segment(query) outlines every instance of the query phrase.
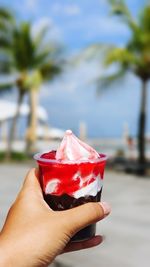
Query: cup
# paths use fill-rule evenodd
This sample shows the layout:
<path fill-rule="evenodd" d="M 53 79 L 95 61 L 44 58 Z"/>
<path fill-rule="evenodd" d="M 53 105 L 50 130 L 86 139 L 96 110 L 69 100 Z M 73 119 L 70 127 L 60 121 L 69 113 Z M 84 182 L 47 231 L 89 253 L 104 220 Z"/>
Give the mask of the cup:
<path fill-rule="evenodd" d="M 56 151 L 52 151 L 48 153 L 39 153 L 33 156 L 37 162 L 39 167 L 39 177 L 41 186 L 43 193 L 44 198 L 47 203 L 52 210 L 57 211 L 61 211 L 73 208 L 86 203 L 91 202 L 98 202 L 101 200 L 101 196 L 103 184 L 104 171 L 106 163 L 107 157 L 103 154 L 98 154 L 101 156 L 95 160 L 91 160 L 75 162 L 67 161 L 69 162 L 63 162 L 55 159 Z M 71 241 L 80 241 L 87 240 L 94 236 L 96 231 L 96 224 L 92 224 L 81 230 L 72 237 Z"/>

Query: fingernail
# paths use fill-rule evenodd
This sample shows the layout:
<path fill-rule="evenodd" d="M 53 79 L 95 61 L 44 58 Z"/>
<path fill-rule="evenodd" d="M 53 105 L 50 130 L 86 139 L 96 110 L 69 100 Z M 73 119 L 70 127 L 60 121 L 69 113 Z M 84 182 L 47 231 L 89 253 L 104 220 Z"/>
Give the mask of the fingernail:
<path fill-rule="evenodd" d="M 99 203 L 102 208 L 104 212 L 104 217 L 105 217 L 111 212 L 111 208 L 109 204 L 105 202 L 101 202 Z"/>

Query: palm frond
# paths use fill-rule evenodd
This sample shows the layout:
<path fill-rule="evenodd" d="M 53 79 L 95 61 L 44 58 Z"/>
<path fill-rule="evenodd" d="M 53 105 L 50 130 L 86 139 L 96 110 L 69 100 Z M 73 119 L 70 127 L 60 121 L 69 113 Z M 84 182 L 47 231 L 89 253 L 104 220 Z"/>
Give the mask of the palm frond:
<path fill-rule="evenodd" d="M 112 9 L 112 13 L 118 15 L 122 15 L 130 17 L 131 15 L 128 8 L 127 7 L 124 1 L 122 0 L 108 0 L 110 4 Z"/>
<path fill-rule="evenodd" d="M 0 50 L 1 48 L 5 48 L 9 49 L 7 48 L 11 49 L 12 44 L 11 40 L 12 41 L 10 37 L 10 36 L 2 34 L 1 32 L 0 34 Z"/>
<path fill-rule="evenodd" d="M 76 55 L 70 59 L 69 59 L 68 63 L 74 66 L 75 66 L 81 63 L 86 61 L 90 61 L 95 59 L 96 60 L 102 60 L 102 56 L 106 53 L 106 51 L 110 49 L 110 45 L 102 44 L 97 44 L 99 43 L 90 45 L 87 47 L 81 50 L 81 52 Z"/>
<path fill-rule="evenodd" d="M 149 6 L 145 6 L 142 11 L 139 17 L 139 24 L 141 29 L 149 35 L 150 33 L 150 4 Z"/>
<path fill-rule="evenodd" d="M 128 66 L 136 63 L 137 61 L 137 59 L 134 54 L 129 51 L 129 50 L 125 48 L 121 48 L 115 47 L 114 48 L 110 50 L 107 54 L 105 59 L 105 63 L 106 65 L 110 65 L 114 63 L 118 63 L 124 66 L 128 67 Z"/>
<path fill-rule="evenodd" d="M 132 37 L 129 41 L 127 45 L 127 48 L 130 52 L 131 53 L 142 55 L 142 53 L 146 51 L 150 51 L 150 45 L 149 47 L 150 41 L 150 34 L 145 33 L 144 31 L 140 31 L 138 34 L 134 34 Z"/>
<path fill-rule="evenodd" d="M 30 33 L 31 27 L 29 23 L 22 23 L 19 27 L 14 30 L 13 37 L 13 52 L 16 64 L 16 68 L 18 68 L 18 70 L 23 70 L 32 67 L 32 65 L 34 54 L 34 49 Z"/>
<path fill-rule="evenodd" d="M 43 65 L 40 69 L 41 74 L 44 80 L 50 80 L 52 79 L 56 76 L 62 72 L 62 68 L 61 63 L 48 62 L 47 64 Z"/>
<path fill-rule="evenodd" d="M 42 83 L 42 80 L 50 80 L 60 73 L 62 71 L 62 67 L 59 59 L 60 57 L 60 47 L 49 40 L 47 38 L 45 43 L 43 39 L 46 35 L 49 28 L 45 27 L 41 30 L 39 32 L 36 37 L 32 35 L 32 25 L 28 22 L 22 22 L 15 25 L 12 30 L 11 35 L 7 34 L 10 39 L 7 39 L 7 35 L 2 31 L 0 29 L 0 54 L 1 70 L 3 69 L 4 72 L 11 70 L 14 68 L 16 71 L 24 74 L 25 73 L 27 77 L 24 78 L 25 85 L 24 88 L 30 87 L 29 84 L 36 84 L 39 88 L 39 84 Z"/>
<path fill-rule="evenodd" d="M 0 32 L 2 32 L 6 33 L 10 27 L 10 23 L 7 21 L 1 19 L 3 18 L 0 18 Z"/>
<path fill-rule="evenodd" d="M 2 32 L 6 34 L 7 35 L 9 33 L 11 33 L 13 26 L 14 28 L 15 23 L 15 19 L 14 15 L 11 10 L 8 10 L 10 9 L 4 7 L 0 7 L 0 32 Z"/>
<path fill-rule="evenodd" d="M 0 18 L 11 21 L 14 21 L 14 17 L 11 11 L 7 8 L 1 6 L 0 9 Z"/>
<path fill-rule="evenodd" d="M 33 61 L 33 65 L 36 65 L 34 66 L 39 67 L 49 61 L 54 55 L 56 51 L 55 51 L 56 49 L 50 45 L 46 46 L 44 46 L 42 50 L 41 48 L 39 52 L 39 50 L 35 50 L 35 52 Z"/>
<path fill-rule="evenodd" d="M 137 22 L 136 22 L 131 13 L 129 9 L 124 0 L 108 0 L 111 6 L 111 14 L 115 15 L 120 16 L 121 19 L 127 24 L 128 24 L 129 28 L 134 32 L 138 31 L 139 29 Z"/>
<path fill-rule="evenodd" d="M 110 89 L 112 85 L 113 86 L 117 85 L 124 79 L 126 74 L 126 70 L 122 68 L 120 69 L 114 73 L 112 74 L 101 77 L 96 80 L 97 93 L 98 95 L 100 94 L 107 89 L 107 91 L 109 87 Z"/>
<path fill-rule="evenodd" d="M 39 48 L 41 45 L 43 41 L 47 35 L 49 29 L 49 25 L 44 25 L 41 30 L 37 32 L 33 37 L 33 45 L 34 43 L 35 50 L 39 49 Z M 31 31 L 32 33 L 32 28 Z"/>
<path fill-rule="evenodd" d="M 13 66 L 13 64 L 11 56 L 7 56 L 9 55 L 1 52 L 3 51 L 1 51 L 0 56 L 0 73 L 10 73 L 11 69 Z"/>
<path fill-rule="evenodd" d="M 132 36 L 129 41 L 127 47 L 130 52 L 133 52 L 137 54 L 142 55 L 146 51 L 150 52 L 150 15 L 150 8 L 149 6 L 145 6 L 147 7 L 144 7 L 141 13 L 139 18 L 138 23 L 139 28 L 138 31 L 133 32 Z"/>

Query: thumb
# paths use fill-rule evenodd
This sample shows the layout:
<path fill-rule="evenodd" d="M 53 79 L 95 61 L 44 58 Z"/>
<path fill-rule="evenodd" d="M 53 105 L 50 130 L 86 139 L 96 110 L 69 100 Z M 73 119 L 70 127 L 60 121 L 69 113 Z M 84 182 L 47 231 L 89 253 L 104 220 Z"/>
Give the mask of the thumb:
<path fill-rule="evenodd" d="M 69 210 L 63 212 L 66 217 L 66 221 L 68 222 L 68 228 L 70 232 L 72 235 L 74 234 L 85 227 L 91 224 L 99 221 L 108 215 L 111 211 L 111 207 L 105 202 L 99 202 L 93 203 L 95 202 L 92 202 L 85 204 Z"/>
<path fill-rule="evenodd" d="M 30 192 L 32 192 L 32 194 L 38 194 L 42 196 L 42 192 L 39 180 L 39 173 L 38 169 L 32 168 L 27 174 L 24 181 L 22 188 L 21 192 L 22 191 L 27 191 L 29 195 Z"/>

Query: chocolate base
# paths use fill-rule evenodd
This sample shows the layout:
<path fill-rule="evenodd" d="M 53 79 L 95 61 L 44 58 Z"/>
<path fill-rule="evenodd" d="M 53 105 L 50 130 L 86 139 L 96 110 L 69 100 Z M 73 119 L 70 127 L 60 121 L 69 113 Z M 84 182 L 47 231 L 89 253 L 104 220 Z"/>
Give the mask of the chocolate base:
<path fill-rule="evenodd" d="M 97 194 L 96 196 L 86 195 L 88 196 L 81 197 L 77 199 L 73 197 L 66 194 L 64 194 L 60 196 L 52 195 L 48 194 L 44 194 L 44 198 L 50 208 L 56 211 L 61 211 L 70 209 L 81 205 L 90 202 L 99 202 L 101 198 L 101 196 L 102 188 Z M 72 237 L 71 241 L 79 241 L 86 240 L 93 237 L 95 234 L 96 228 L 96 224 L 92 224 L 81 230 Z"/>

